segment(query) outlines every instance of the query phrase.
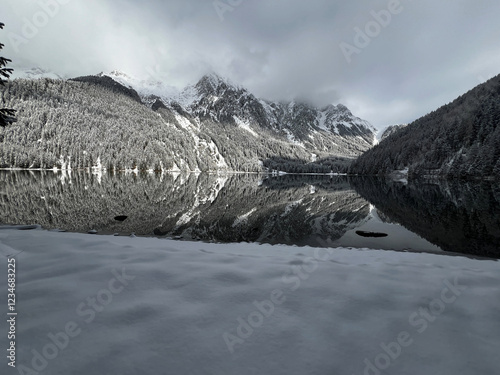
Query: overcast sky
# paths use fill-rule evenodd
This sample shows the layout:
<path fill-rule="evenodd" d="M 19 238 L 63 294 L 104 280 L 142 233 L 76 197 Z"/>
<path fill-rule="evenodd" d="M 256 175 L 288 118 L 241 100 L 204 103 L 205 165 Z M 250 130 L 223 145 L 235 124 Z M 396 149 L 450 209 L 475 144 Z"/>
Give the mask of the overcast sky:
<path fill-rule="evenodd" d="M 1 55 L 11 58 L 18 65 L 43 67 L 65 76 L 74 76 L 121 70 L 137 77 L 161 80 L 178 87 L 193 83 L 206 72 L 213 71 L 246 87 L 259 97 L 275 100 L 303 98 L 320 105 L 344 103 L 356 114 L 380 128 L 393 124 L 410 122 L 452 100 L 487 79 L 500 73 L 500 0 L 376 0 L 372 1 L 324 0 L 185 0 L 1 0 L 0 19 L 7 26 L 0 34 L 0 40 L 6 45 Z"/>

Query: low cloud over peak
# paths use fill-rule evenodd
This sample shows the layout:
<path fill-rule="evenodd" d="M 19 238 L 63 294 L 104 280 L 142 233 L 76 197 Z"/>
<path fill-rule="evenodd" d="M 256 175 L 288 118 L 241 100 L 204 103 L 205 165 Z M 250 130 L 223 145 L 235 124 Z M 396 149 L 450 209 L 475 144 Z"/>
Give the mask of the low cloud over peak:
<path fill-rule="evenodd" d="M 135 77 L 165 82 L 169 86 L 183 87 L 195 82 L 206 73 L 214 71 L 248 88 L 258 96 L 272 100 L 287 100 L 299 98 L 321 106 L 343 102 L 358 115 L 381 128 L 393 123 L 407 123 L 446 103 L 499 72 L 500 53 L 497 49 L 499 2 L 491 0 L 484 0 L 480 6 L 474 2 L 396 1 L 361 1 L 319 0 L 309 3 L 297 0 L 272 2 L 179 0 L 138 2 L 130 0 L 83 2 L 72 0 L 48 0 L 37 2 L 22 0 L 4 0 L 1 21 L 7 25 L 0 33 L 0 39 L 6 46 L 3 55 L 25 66 L 42 66 L 62 76 L 77 76 L 119 69 Z"/>

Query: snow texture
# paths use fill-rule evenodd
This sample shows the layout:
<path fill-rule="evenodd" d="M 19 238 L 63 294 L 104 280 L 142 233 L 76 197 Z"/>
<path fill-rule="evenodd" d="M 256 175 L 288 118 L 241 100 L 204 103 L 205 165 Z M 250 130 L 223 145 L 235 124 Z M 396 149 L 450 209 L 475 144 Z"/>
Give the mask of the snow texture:
<path fill-rule="evenodd" d="M 77 334 L 64 349 L 58 349 L 55 358 L 46 360 L 41 374 L 59 375 L 100 374 L 288 374 L 442 374 L 496 374 L 500 365 L 499 349 L 500 269 L 499 262 L 438 255 L 362 250 L 301 248 L 248 244 L 225 245 L 170 241 L 161 239 L 117 237 L 48 232 L 40 230 L 18 231 L 11 228 L 0 231 L 1 270 L 7 270 L 7 256 L 15 254 L 18 268 L 18 307 L 19 314 L 17 342 L 18 367 L 32 368 L 32 359 L 52 342 L 49 335 L 64 331 L 68 323 L 75 322 Z M 1 303 L 6 306 L 4 292 Z"/>

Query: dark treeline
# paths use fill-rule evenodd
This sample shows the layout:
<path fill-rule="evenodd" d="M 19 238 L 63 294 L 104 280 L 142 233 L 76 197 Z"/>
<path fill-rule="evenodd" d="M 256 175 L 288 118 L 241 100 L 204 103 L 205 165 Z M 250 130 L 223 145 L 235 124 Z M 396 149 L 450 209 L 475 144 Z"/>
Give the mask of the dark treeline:
<path fill-rule="evenodd" d="M 417 176 L 435 175 L 452 178 L 468 178 L 489 177 L 500 178 L 500 76 L 497 76 L 460 97 L 451 103 L 440 108 L 392 134 L 375 147 L 364 154 L 352 165 L 351 172 L 360 174 L 377 175 L 386 175 L 395 170 L 401 170 L 408 167 L 410 175 Z"/>
<path fill-rule="evenodd" d="M 263 164 L 268 170 L 283 170 L 290 173 L 319 173 L 326 174 L 331 172 L 338 173 L 347 173 L 353 160 L 349 158 L 337 157 L 332 156 L 312 162 L 313 161 L 296 160 L 288 158 L 273 157 L 264 161 Z M 287 166 L 284 169 L 283 166 Z"/>

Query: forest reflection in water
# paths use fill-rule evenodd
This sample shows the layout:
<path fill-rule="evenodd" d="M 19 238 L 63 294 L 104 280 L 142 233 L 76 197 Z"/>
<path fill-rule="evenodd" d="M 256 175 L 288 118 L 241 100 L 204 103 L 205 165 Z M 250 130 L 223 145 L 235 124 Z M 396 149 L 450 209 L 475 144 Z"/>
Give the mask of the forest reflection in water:
<path fill-rule="evenodd" d="M 471 181 L 415 180 L 407 184 L 370 178 L 356 178 L 351 181 L 353 186 L 362 197 L 368 200 L 390 219 L 403 225 L 408 229 L 438 246 L 445 251 L 499 258 L 500 254 L 500 186 L 494 182 L 484 181 Z"/>
<path fill-rule="evenodd" d="M 326 247 L 336 246 L 418 251 L 448 251 L 496 257 L 500 254 L 499 190 L 491 184 L 426 183 L 416 182 L 406 185 L 374 179 L 325 176 L 293 176 L 269 177 L 261 175 L 157 174 L 136 174 L 97 175 L 81 172 L 69 174 L 48 172 L 2 171 L 0 175 L 0 224 L 38 224 L 47 229 L 60 229 L 75 232 L 95 232 L 103 234 L 141 235 L 213 242 L 247 242 Z"/>

